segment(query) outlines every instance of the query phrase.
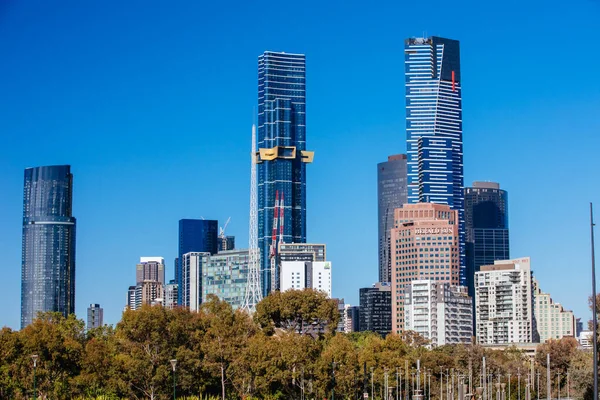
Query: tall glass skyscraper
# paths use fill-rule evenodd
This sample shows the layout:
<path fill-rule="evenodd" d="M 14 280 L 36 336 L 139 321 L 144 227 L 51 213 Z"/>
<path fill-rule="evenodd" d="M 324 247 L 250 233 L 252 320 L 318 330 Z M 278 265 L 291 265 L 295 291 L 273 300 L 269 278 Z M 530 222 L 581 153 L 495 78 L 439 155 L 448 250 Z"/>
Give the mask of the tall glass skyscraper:
<path fill-rule="evenodd" d="M 218 251 L 218 220 L 190 219 L 183 219 L 179 221 L 179 242 L 178 257 L 176 263 L 175 280 L 180 289 L 178 292 L 178 304 L 182 305 L 182 291 L 183 283 L 182 270 L 183 254 L 194 252 L 206 252 L 215 255 Z"/>
<path fill-rule="evenodd" d="M 394 228 L 394 210 L 407 203 L 407 157 L 403 154 L 388 156 L 388 161 L 377 164 L 378 208 L 378 237 L 379 259 L 379 282 L 391 282 L 391 255 L 390 230 Z"/>
<path fill-rule="evenodd" d="M 472 187 L 465 188 L 465 206 L 467 278 L 467 284 L 470 296 L 474 296 L 474 276 L 482 265 L 493 265 L 495 260 L 510 260 L 509 241 L 508 210 L 508 195 L 506 191 L 500 189 L 500 184 L 493 182 L 474 182 Z"/>
<path fill-rule="evenodd" d="M 261 252 L 261 286 L 265 297 L 272 289 L 269 253 L 271 243 L 276 193 L 283 202 L 280 208 L 284 214 L 283 242 L 306 243 L 306 163 L 312 162 L 314 153 L 306 150 L 306 123 L 305 56 L 301 54 L 280 53 L 267 51 L 258 57 L 258 128 L 257 147 L 258 151 L 256 155 L 258 187 L 258 245 Z"/>
<path fill-rule="evenodd" d="M 76 220 L 72 215 L 72 194 L 73 176 L 68 165 L 27 168 L 24 175 L 24 191 L 22 256 L 21 328 L 29 325 L 39 312 L 54 311 L 67 315 L 75 312 L 75 238 Z"/>
<path fill-rule="evenodd" d="M 460 260 L 460 283 L 466 285 L 464 203 L 462 113 L 460 54 L 459 41 L 437 37 L 413 38 L 405 40 L 406 121 L 407 137 L 408 203 L 426 202 L 444 204 L 459 212 Z"/>

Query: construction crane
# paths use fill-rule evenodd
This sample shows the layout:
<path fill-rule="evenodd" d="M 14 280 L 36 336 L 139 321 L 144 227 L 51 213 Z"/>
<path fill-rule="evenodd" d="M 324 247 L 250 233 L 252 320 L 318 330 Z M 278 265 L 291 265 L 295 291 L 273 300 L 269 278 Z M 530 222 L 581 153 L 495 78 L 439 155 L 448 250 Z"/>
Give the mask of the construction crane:
<path fill-rule="evenodd" d="M 225 231 L 231 219 L 231 217 L 229 217 L 223 227 L 220 227 L 219 236 L 221 239 L 225 239 L 226 238 L 225 233 Z"/>

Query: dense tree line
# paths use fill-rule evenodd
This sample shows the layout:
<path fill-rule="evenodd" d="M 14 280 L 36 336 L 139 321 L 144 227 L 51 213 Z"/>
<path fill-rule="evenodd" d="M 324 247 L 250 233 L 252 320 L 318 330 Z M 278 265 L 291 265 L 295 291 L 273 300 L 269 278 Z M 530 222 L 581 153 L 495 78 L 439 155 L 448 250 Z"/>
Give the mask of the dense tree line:
<path fill-rule="evenodd" d="M 100 398 L 105 399 L 168 399 L 173 397 L 173 373 L 170 360 L 177 359 L 175 378 L 178 398 L 197 396 L 219 399 L 301 399 L 329 399 L 333 388 L 337 399 L 360 399 L 364 389 L 378 399 L 382 396 L 386 374 L 390 386 L 395 387 L 397 371 L 406 385 L 406 365 L 411 379 L 419 359 L 422 371 L 431 374 L 431 399 L 438 399 L 440 374 L 454 371 L 456 376 L 472 373 L 477 383 L 484 355 L 490 372 L 501 370 L 504 382 L 511 372 L 511 397 L 518 399 L 518 374 L 522 374 L 521 395 L 524 399 L 524 376 L 532 365 L 524 354 L 514 348 L 504 352 L 487 350 L 477 345 L 444 346 L 429 350 L 418 335 L 408 333 L 402 337 L 391 334 L 384 339 L 373 333 L 342 334 L 334 332 L 338 321 L 337 303 L 314 291 L 307 290 L 277 293 L 263 300 L 252 318 L 242 311 L 235 311 L 226 303 L 214 297 L 204 304 L 199 312 L 148 306 L 136 311 L 125 311 L 116 327 L 106 327 L 86 332 L 83 321 L 53 313 L 43 314 L 20 332 L 5 328 L 0 331 L 0 399 L 32 399 L 34 370 L 31 355 L 38 355 L 35 372 L 37 396 L 44 399 Z M 566 391 L 566 375 L 569 371 L 571 398 L 589 398 L 592 370 L 591 354 L 578 350 L 573 338 L 540 345 L 533 367 L 542 373 L 542 385 L 545 389 L 545 354 L 551 352 L 553 380 L 562 381 L 564 395 Z"/>

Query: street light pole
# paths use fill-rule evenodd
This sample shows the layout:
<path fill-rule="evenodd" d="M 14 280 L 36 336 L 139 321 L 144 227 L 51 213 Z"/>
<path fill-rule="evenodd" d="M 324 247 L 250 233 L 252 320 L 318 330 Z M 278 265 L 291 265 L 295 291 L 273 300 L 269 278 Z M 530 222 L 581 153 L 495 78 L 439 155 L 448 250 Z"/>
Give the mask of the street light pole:
<path fill-rule="evenodd" d="M 334 362 L 332 362 L 332 389 L 331 394 L 332 400 L 335 400 L 334 392 L 335 388 L 335 369 L 336 363 Z"/>
<path fill-rule="evenodd" d="M 592 273 L 592 294 L 593 302 L 592 300 L 593 310 L 593 360 L 594 358 L 593 367 L 593 390 L 594 400 L 598 400 L 598 363 L 597 332 L 597 311 L 596 285 L 595 262 L 594 233 L 593 206 L 590 202 L 590 220 L 591 242 Z"/>
<path fill-rule="evenodd" d="M 371 398 L 374 399 L 374 374 L 373 372 L 374 368 L 372 367 L 370 368 L 371 372 Z"/>
<path fill-rule="evenodd" d="M 33 362 L 33 384 L 34 400 L 37 399 L 36 380 L 36 369 L 37 365 L 38 355 L 34 354 L 30 356 Z"/>
<path fill-rule="evenodd" d="M 175 359 L 171 359 L 170 362 L 172 366 L 173 376 L 173 399 L 176 400 L 176 368 L 177 360 Z"/>

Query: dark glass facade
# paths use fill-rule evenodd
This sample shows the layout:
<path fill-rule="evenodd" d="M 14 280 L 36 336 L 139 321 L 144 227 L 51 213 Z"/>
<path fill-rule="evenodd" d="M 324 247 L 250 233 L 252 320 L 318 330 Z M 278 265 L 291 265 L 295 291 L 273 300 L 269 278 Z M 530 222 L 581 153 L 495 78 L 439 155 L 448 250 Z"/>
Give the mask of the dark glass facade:
<path fill-rule="evenodd" d="M 378 226 L 379 273 L 379 282 L 391 282 L 391 255 L 390 230 L 394 228 L 394 210 L 407 203 L 407 159 L 405 154 L 389 156 L 388 161 L 377 164 Z"/>
<path fill-rule="evenodd" d="M 448 205 L 459 213 L 460 285 L 466 284 L 465 234 L 464 211 L 463 143 L 462 132 L 462 96 L 459 41 L 437 37 L 428 38 L 412 38 L 405 41 L 406 126 L 407 134 L 408 202 L 412 204 L 420 202 L 428 202 Z"/>
<path fill-rule="evenodd" d="M 283 235 L 283 243 L 306 243 L 306 164 L 312 162 L 313 153 L 306 150 L 306 127 L 305 56 L 301 54 L 292 54 L 267 51 L 258 57 L 258 124 L 257 145 L 258 151 L 256 155 L 257 169 L 258 223 L 258 245 L 261 252 L 261 287 L 265 297 L 272 289 L 271 263 L 269 258 L 273 223 L 276 192 L 283 201 L 282 205 L 284 226 Z"/>
<path fill-rule="evenodd" d="M 73 176 L 68 165 L 29 168 L 24 171 L 24 192 L 22 257 L 21 328 L 29 325 L 39 312 L 54 311 L 67 315 L 75 312 L 75 238 L 76 220 L 72 214 L 72 202 Z"/>
<path fill-rule="evenodd" d="M 378 333 L 384 338 L 392 329 L 392 316 L 391 293 L 391 287 L 387 284 L 378 283 L 370 288 L 361 288 L 359 291 L 359 325 L 360 331 L 369 331 Z"/>
<path fill-rule="evenodd" d="M 465 215 L 467 250 L 467 285 L 469 289 L 469 295 L 474 298 L 474 276 L 482 265 L 492 265 L 497 260 L 510 260 L 509 241 L 508 210 L 508 195 L 506 191 L 500 189 L 499 183 L 489 182 L 474 182 L 473 187 L 465 187 Z"/>
<path fill-rule="evenodd" d="M 179 221 L 179 246 L 177 266 L 175 276 L 175 280 L 179 288 L 183 287 L 182 266 L 183 254 L 191 252 L 206 252 L 215 255 L 218 251 L 218 220 L 190 219 L 183 219 Z M 182 305 L 181 290 L 178 291 L 178 304 Z"/>

